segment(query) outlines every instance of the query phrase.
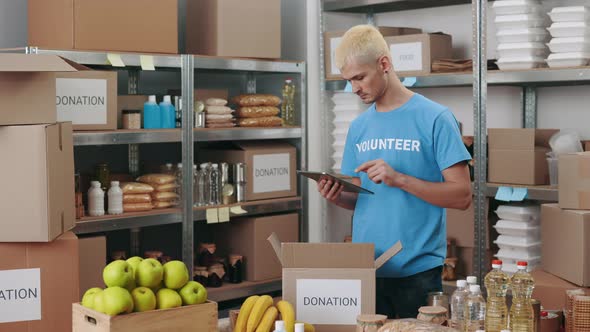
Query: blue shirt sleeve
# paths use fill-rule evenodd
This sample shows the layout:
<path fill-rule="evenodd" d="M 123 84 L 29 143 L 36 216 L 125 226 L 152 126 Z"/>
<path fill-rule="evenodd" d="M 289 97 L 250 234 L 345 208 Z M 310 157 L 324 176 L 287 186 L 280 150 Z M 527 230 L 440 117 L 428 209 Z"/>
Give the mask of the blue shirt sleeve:
<path fill-rule="evenodd" d="M 471 160 L 471 157 L 466 148 L 462 140 L 457 121 L 454 116 L 450 111 L 446 110 L 437 117 L 434 124 L 434 150 L 436 160 L 440 171 L 442 171 L 460 162 Z"/>
<path fill-rule="evenodd" d="M 346 176 L 359 177 L 359 174 L 353 171 L 359 166 L 355 149 L 355 138 L 354 127 L 355 126 L 351 125 L 348 131 L 345 144 L 342 163 L 341 168 L 341 173 Z"/>

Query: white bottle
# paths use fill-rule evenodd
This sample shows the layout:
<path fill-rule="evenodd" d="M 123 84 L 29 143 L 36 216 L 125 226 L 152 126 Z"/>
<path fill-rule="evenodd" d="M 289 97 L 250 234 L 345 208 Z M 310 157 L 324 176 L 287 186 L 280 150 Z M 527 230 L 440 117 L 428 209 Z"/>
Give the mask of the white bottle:
<path fill-rule="evenodd" d="M 296 323 L 294 327 L 294 331 L 297 332 L 303 332 L 305 331 L 304 324 L 305 323 Z"/>
<path fill-rule="evenodd" d="M 465 331 L 472 332 L 485 329 L 484 323 L 485 319 L 486 307 L 486 302 L 482 296 L 479 285 L 470 285 L 470 294 L 466 297 L 465 312 L 465 321 L 466 327 Z"/>
<path fill-rule="evenodd" d="M 285 332 L 285 325 L 284 321 L 280 320 L 276 320 L 278 321 L 275 321 L 275 328 L 274 332 Z"/>
<path fill-rule="evenodd" d="M 107 193 L 108 197 L 108 214 L 114 215 L 123 214 L 123 193 L 119 185 L 119 181 L 111 181 L 111 186 Z"/>
<path fill-rule="evenodd" d="M 468 292 L 469 290 L 469 286 L 474 285 L 478 284 L 477 283 L 477 277 L 473 276 L 468 276 L 466 279 L 468 286 Z"/>
<path fill-rule="evenodd" d="M 469 293 L 467 289 L 467 284 L 466 280 L 457 280 L 457 289 L 453 293 L 451 297 L 451 318 L 449 321 L 450 327 L 455 329 L 459 331 L 464 331 L 465 327 L 465 316 L 464 312 L 465 302 L 466 298 Z"/>
<path fill-rule="evenodd" d="M 105 214 L 104 203 L 104 192 L 101 188 L 101 185 L 99 181 L 91 181 L 91 187 L 88 192 L 89 209 L 88 210 L 90 216 L 102 216 Z"/>

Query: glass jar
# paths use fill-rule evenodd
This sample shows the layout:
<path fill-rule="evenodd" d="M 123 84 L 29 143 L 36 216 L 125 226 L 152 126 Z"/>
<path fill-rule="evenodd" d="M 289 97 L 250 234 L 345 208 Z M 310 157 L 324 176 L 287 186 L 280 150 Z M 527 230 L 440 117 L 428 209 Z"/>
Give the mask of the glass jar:
<path fill-rule="evenodd" d="M 384 315 L 370 315 L 365 314 L 357 316 L 357 325 L 356 332 L 377 332 L 385 323 L 388 317 Z"/>
<path fill-rule="evenodd" d="M 123 110 L 122 113 L 122 117 L 123 129 L 141 129 L 141 111 L 139 110 Z"/>
<path fill-rule="evenodd" d="M 101 189 L 106 192 L 108 190 L 110 182 L 110 171 L 107 163 L 102 163 L 101 164 L 97 164 L 95 170 L 95 177 L 97 181 L 101 183 Z"/>
<path fill-rule="evenodd" d="M 229 265 L 228 269 L 229 281 L 231 283 L 241 283 L 243 279 L 242 277 L 243 273 L 243 257 L 240 255 L 230 255 L 229 258 Z"/>
<path fill-rule="evenodd" d="M 443 325 L 447 320 L 447 309 L 443 307 L 439 306 L 425 306 L 419 308 L 419 313 L 417 319 L 425 322 L 434 324 L 439 325 Z"/>
<path fill-rule="evenodd" d="M 199 266 L 195 266 L 193 270 L 194 272 L 193 280 L 200 283 L 201 284 L 206 287 L 208 286 L 208 277 L 209 275 L 207 271 L 207 267 Z"/>

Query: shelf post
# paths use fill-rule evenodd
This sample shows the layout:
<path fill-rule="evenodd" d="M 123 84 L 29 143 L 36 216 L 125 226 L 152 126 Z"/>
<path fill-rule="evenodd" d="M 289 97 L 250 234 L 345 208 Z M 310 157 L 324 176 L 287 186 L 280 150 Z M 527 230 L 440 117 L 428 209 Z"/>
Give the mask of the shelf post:
<path fill-rule="evenodd" d="M 194 241 L 193 194 L 193 185 L 194 180 L 192 171 L 194 162 L 194 133 L 193 129 L 194 119 L 194 114 L 193 109 L 194 105 L 194 78 L 195 74 L 194 65 L 194 56 L 182 54 L 181 57 L 181 78 L 182 84 L 181 88 L 182 96 L 182 161 L 183 169 L 181 189 L 182 191 L 182 258 L 188 269 L 191 276 L 193 272 L 194 256 Z"/>

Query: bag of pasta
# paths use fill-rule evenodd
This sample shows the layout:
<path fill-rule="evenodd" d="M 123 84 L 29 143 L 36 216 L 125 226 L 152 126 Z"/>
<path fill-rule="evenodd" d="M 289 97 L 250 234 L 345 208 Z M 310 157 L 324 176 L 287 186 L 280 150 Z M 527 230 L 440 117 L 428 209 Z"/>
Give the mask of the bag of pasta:
<path fill-rule="evenodd" d="M 125 194 L 148 194 L 154 191 L 154 189 L 151 185 L 143 183 L 135 182 L 127 182 L 122 184 L 121 185 L 121 189 L 124 195 Z"/>
<path fill-rule="evenodd" d="M 251 106 L 247 107 L 242 107 L 237 110 L 236 116 L 240 118 L 252 118 L 267 117 L 274 116 L 278 115 L 280 111 L 277 107 L 271 106 Z"/>
<path fill-rule="evenodd" d="M 244 94 L 242 95 L 235 96 L 232 100 L 234 104 L 244 107 L 245 106 L 279 106 L 281 103 L 281 99 L 275 95 L 265 94 Z"/>
<path fill-rule="evenodd" d="M 147 174 L 142 176 L 141 176 L 136 179 L 139 182 L 143 183 L 147 183 L 158 184 L 159 185 L 172 183 L 176 181 L 176 177 L 174 175 L 166 174 Z"/>

